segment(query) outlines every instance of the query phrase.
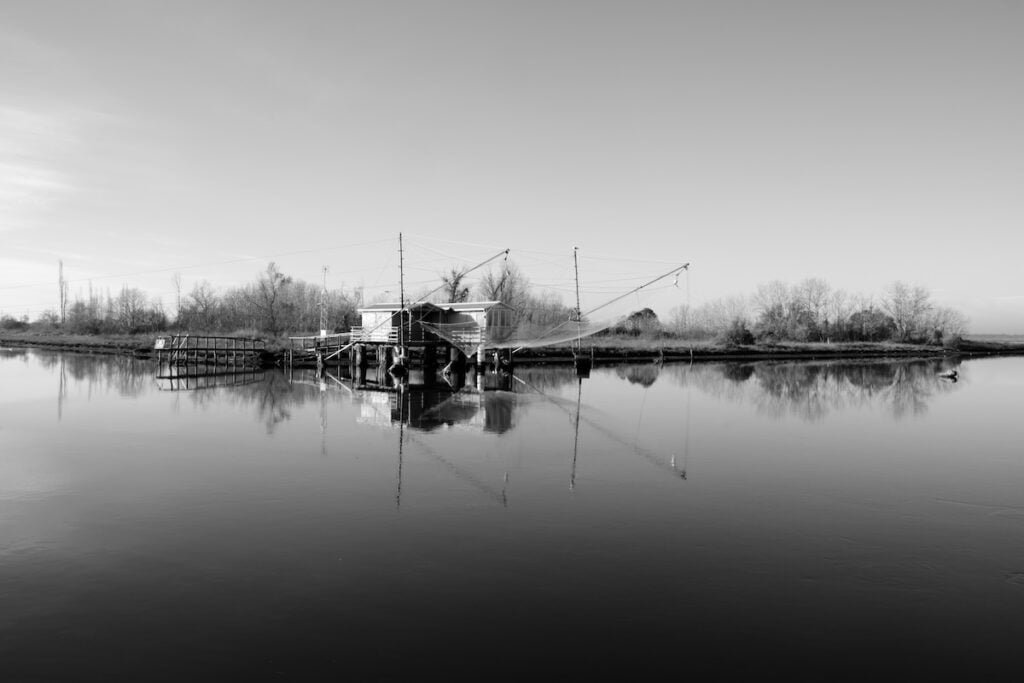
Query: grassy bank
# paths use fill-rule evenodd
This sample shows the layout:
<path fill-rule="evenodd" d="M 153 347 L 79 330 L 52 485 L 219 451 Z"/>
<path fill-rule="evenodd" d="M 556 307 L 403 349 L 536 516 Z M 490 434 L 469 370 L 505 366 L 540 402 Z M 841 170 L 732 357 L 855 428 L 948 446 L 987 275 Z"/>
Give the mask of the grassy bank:
<path fill-rule="evenodd" d="M 0 330 L 0 346 L 44 348 L 94 353 L 117 353 L 130 354 L 139 357 L 148 357 L 153 355 L 155 338 L 162 336 L 170 336 L 171 333 L 151 334 L 68 334 L 57 331 L 14 331 Z M 287 346 L 287 339 L 266 339 L 268 351 L 277 352 Z M 226 336 L 249 337 L 257 336 L 247 330 L 234 333 L 210 333 L 211 336 Z M 195 336 L 201 336 L 206 333 L 196 333 Z"/>
<path fill-rule="evenodd" d="M 60 332 L 0 331 L 0 346 L 19 347 L 31 347 L 94 353 L 105 353 L 128 354 L 139 356 L 147 356 L 151 354 L 155 338 L 152 334 L 138 335 L 102 335 L 64 334 Z"/>
<path fill-rule="evenodd" d="M 803 343 L 799 342 L 783 342 L 767 344 L 727 345 L 708 340 L 656 339 L 625 336 L 603 336 L 584 339 L 583 352 L 601 362 L 615 362 L 652 360 L 683 361 L 743 359 L 862 358 L 911 357 L 958 354 L 969 355 L 999 355 L 1024 354 L 1024 339 L 1019 337 L 1005 338 L 982 337 L 965 340 L 955 349 L 927 345 L 884 342 Z M 151 357 L 155 335 L 78 335 L 55 332 L 19 331 L 0 331 L 0 346 L 31 347 L 80 352 L 129 354 L 140 357 Z M 572 359 L 571 345 L 564 345 L 522 349 L 515 354 L 519 362 L 564 362 Z M 287 340 L 268 339 L 268 350 L 280 352 Z"/>
<path fill-rule="evenodd" d="M 934 346 L 885 342 L 810 343 L 793 342 L 741 345 L 730 345 L 708 340 L 689 341 L 668 339 L 646 340 L 627 338 L 602 337 L 594 340 L 584 340 L 583 353 L 594 357 L 596 361 L 606 362 L 651 360 L 682 361 L 787 358 L 791 359 L 830 358 L 912 357 L 946 355 L 956 351 Z M 569 360 L 572 356 L 571 347 L 565 346 L 521 350 L 515 355 L 522 360 L 539 362 Z"/>

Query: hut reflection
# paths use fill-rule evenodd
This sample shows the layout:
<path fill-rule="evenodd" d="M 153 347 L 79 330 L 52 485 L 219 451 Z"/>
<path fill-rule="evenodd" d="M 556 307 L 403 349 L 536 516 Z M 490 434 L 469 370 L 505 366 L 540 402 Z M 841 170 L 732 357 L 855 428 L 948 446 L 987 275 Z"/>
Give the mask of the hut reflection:
<path fill-rule="evenodd" d="M 432 431 L 443 428 L 461 427 L 499 434 L 505 433 L 515 426 L 516 394 L 510 390 L 490 389 L 479 390 L 477 386 L 467 383 L 458 389 L 420 386 L 411 384 L 392 391 L 362 387 L 353 390 L 353 400 L 360 408 L 359 423 L 385 426 L 400 424 L 421 431 Z M 484 385 L 492 383 L 485 380 Z"/>

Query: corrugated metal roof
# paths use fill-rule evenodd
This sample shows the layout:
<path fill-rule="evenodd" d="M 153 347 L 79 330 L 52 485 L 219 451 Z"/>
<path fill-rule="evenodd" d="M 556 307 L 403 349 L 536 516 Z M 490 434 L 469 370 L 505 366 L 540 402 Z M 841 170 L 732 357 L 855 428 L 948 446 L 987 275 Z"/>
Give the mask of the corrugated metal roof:
<path fill-rule="evenodd" d="M 397 302 L 391 303 L 378 303 L 358 308 L 357 312 L 388 311 L 396 312 L 402 309 L 401 304 Z M 433 304 L 424 302 L 424 303 L 407 304 L 408 310 L 418 310 L 426 308 L 438 308 Z"/>
<path fill-rule="evenodd" d="M 426 302 L 411 304 L 406 305 L 411 310 L 418 310 L 428 308 L 459 311 L 459 312 L 470 311 L 483 311 L 498 306 L 511 308 L 500 301 L 479 301 L 475 302 L 443 303 L 437 304 Z M 358 312 L 389 311 L 398 312 L 401 308 L 401 304 L 397 302 L 391 303 L 378 303 L 358 308 Z"/>
<path fill-rule="evenodd" d="M 498 306 L 502 306 L 508 308 L 508 306 L 499 301 L 480 301 L 476 302 L 443 303 L 437 305 L 447 310 L 461 311 L 480 310 L 486 310 Z"/>

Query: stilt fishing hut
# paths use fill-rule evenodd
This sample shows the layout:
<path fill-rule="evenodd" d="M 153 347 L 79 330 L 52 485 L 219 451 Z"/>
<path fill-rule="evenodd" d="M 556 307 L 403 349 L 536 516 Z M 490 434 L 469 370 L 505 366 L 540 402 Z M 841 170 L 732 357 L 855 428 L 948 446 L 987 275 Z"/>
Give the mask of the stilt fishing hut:
<path fill-rule="evenodd" d="M 463 370 L 470 357 L 474 358 L 479 369 L 486 363 L 486 350 L 501 342 L 510 332 L 512 320 L 512 309 L 498 300 L 477 302 L 439 303 L 420 302 L 403 306 L 399 303 L 380 303 L 358 309 L 362 324 L 351 329 L 350 361 L 355 368 L 364 368 L 372 362 L 391 368 L 400 366 L 421 368 L 428 372 L 441 368 L 448 370 Z"/>

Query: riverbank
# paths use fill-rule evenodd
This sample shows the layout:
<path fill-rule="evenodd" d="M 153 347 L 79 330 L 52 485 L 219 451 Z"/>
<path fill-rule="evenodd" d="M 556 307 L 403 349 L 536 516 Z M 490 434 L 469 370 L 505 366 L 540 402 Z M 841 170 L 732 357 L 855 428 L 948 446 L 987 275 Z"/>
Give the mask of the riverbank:
<path fill-rule="evenodd" d="M 93 335 L 65 334 L 57 332 L 22 332 L 2 331 L 0 335 L 0 347 L 27 347 L 87 353 L 108 354 L 122 354 L 140 357 L 148 357 L 152 355 L 155 335 Z"/>
<path fill-rule="evenodd" d="M 599 363 L 658 361 L 676 362 L 681 361 L 859 358 L 931 357 L 961 355 L 1024 355 L 1024 341 L 1017 338 L 993 338 L 964 339 L 956 349 L 926 345 L 883 342 L 805 343 L 787 342 L 733 346 L 707 341 L 692 341 L 667 339 L 641 339 L 630 337 L 596 337 L 584 340 L 583 352 Z M 94 354 L 122 354 L 145 358 L 153 357 L 154 335 L 82 335 L 27 331 L 0 333 L 0 346 L 42 348 Z M 572 349 L 567 345 L 520 349 L 516 353 L 516 361 L 524 363 L 563 363 L 572 361 Z M 276 349 L 272 341 L 267 344 L 279 362 L 283 359 L 283 349 Z"/>

